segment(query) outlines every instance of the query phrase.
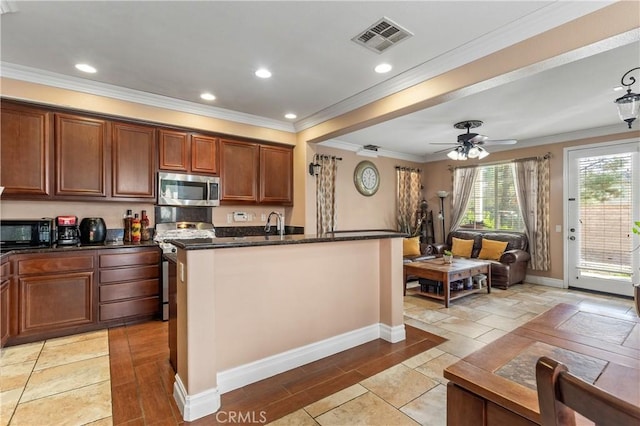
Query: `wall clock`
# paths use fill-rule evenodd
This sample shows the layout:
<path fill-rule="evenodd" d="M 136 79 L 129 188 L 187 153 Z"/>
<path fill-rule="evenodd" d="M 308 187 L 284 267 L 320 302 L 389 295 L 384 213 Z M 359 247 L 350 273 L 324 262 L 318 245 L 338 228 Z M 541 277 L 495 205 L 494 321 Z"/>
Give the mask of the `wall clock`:
<path fill-rule="evenodd" d="M 370 196 L 376 193 L 379 187 L 380 180 L 379 173 L 375 165 L 369 161 L 361 161 L 356 167 L 354 173 L 354 183 L 358 191 L 365 196 Z"/>

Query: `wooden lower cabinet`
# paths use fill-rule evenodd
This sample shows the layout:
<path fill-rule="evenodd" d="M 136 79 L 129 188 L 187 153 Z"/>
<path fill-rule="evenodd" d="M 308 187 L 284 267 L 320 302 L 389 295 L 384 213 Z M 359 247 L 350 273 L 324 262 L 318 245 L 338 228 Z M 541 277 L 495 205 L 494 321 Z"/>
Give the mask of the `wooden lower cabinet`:
<path fill-rule="evenodd" d="M 7 259 L 3 259 L 0 265 L 0 347 L 4 346 L 10 336 L 12 329 L 12 317 L 10 309 L 11 283 L 10 264 Z"/>
<path fill-rule="evenodd" d="M 99 321 L 129 320 L 158 316 L 161 308 L 160 294 L 161 290 L 161 250 L 155 246 L 147 248 L 133 248 L 99 251 Z"/>
<path fill-rule="evenodd" d="M 462 388 L 449 381 L 447 385 L 447 426 L 537 426 L 535 423 L 515 413 Z"/>

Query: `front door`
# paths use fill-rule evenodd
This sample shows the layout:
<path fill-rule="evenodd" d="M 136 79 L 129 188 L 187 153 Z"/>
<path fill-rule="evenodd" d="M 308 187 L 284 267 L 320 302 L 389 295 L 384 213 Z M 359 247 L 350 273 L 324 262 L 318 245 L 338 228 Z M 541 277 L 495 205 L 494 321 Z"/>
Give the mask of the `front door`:
<path fill-rule="evenodd" d="M 640 221 L 640 141 L 633 141 L 567 149 L 566 166 L 567 226 L 565 252 L 567 256 L 566 274 L 569 287 L 573 287 L 615 294 L 631 296 L 633 292 L 632 284 L 640 282 L 640 238 L 632 232 L 633 221 Z"/>

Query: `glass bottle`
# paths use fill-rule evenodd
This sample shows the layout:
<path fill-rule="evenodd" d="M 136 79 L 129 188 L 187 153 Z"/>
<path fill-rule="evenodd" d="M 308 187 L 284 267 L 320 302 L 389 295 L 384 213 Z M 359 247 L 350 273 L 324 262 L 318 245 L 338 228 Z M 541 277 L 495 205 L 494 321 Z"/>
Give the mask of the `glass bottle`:
<path fill-rule="evenodd" d="M 131 242 L 132 240 L 131 231 L 133 218 L 132 214 L 132 210 L 127 210 L 123 220 L 124 224 L 124 234 L 123 238 L 124 242 Z"/>
<path fill-rule="evenodd" d="M 134 242 L 140 242 L 141 238 L 141 222 L 138 214 L 136 213 L 132 221 L 131 230 L 131 241 Z"/>
<path fill-rule="evenodd" d="M 144 241 L 148 241 L 151 239 L 149 225 L 150 223 L 148 217 L 146 213 L 146 210 L 142 210 L 141 215 L 141 240 Z"/>

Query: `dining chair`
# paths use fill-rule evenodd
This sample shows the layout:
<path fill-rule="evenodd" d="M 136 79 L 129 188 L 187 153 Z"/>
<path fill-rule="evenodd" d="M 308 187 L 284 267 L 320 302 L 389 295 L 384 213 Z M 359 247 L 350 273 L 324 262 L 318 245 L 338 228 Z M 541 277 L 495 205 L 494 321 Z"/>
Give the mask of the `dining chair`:
<path fill-rule="evenodd" d="M 542 426 L 576 426 L 575 416 L 576 412 L 594 422 L 598 426 L 640 426 L 640 407 L 623 400 L 571 374 L 566 365 L 547 357 L 540 357 L 536 364 L 536 372 L 537 392 Z"/>

